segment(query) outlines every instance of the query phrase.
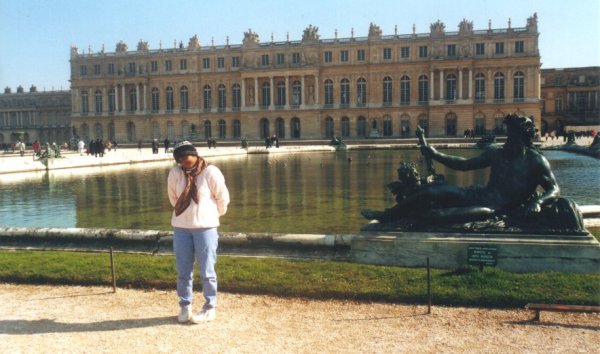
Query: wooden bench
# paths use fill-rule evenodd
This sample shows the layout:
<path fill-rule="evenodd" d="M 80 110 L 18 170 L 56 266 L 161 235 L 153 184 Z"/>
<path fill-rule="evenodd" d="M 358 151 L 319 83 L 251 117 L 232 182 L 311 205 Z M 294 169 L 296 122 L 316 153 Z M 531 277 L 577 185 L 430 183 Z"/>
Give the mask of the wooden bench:
<path fill-rule="evenodd" d="M 591 313 L 600 313 L 600 306 L 590 306 L 574 305 L 552 304 L 540 304 L 530 303 L 525 306 L 525 310 L 526 309 L 535 311 L 535 316 L 531 321 L 540 321 L 540 311 L 559 312 L 568 312 Z"/>

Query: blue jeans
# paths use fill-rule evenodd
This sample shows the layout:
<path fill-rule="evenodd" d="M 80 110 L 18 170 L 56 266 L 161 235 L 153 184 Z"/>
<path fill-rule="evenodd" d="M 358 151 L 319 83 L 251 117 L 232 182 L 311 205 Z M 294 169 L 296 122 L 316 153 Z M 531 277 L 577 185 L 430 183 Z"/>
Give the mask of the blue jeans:
<path fill-rule="evenodd" d="M 180 306 L 191 305 L 193 298 L 193 276 L 194 260 L 197 261 L 202 283 L 203 293 L 205 300 L 204 309 L 214 308 L 217 304 L 217 275 L 214 267 L 217 260 L 218 234 L 216 228 L 194 229 L 178 228 L 174 228 L 173 246 L 176 258 L 177 278 L 177 291 Z"/>

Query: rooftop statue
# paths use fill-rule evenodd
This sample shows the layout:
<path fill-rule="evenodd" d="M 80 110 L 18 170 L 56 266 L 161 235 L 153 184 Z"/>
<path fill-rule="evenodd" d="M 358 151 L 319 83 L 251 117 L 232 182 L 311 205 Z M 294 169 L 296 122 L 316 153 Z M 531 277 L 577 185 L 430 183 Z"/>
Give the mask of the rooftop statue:
<path fill-rule="evenodd" d="M 251 46 L 258 45 L 259 43 L 259 35 L 255 32 L 254 32 L 250 29 L 248 29 L 248 32 L 244 32 L 244 36 L 243 43 L 244 46 Z"/>
<path fill-rule="evenodd" d="M 373 23 L 370 23 L 368 37 L 371 39 L 376 39 L 381 37 L 382 33 L 382 32 L 381 28 L 377 25 Z"/>
<path fill-rule="evenodd" d="M 366 218 L 378 220 L 382 225 L 372 224 L 365 229 L 390 228 L 403 230 L 442 229 L 449 231 L 479 231 L 545 233 L 585 233 L 580 211 L 572 200 L 560 197 L 560 190 L 548 161 L 533 145 L 535 128 L 531 119 L 523 116 L 507 115 L 504 120 L 507 130 L 507 140 L 503 146 L 492 144 L 478 156 L 467 158 L 443 154 L 427 144 L 421 130 L 417 132 L 421 145 L 420 149 L 428 166 L 429 177 L 421 179 L 414 165 L 402 164 L 398 171 L 398 181 L 387 186 L 396 196 L 396 205 L 383 211 L 366 210 L 360 211 Z M 473 186 L 465 188 L 446 183 L 443 178 L 436 174 L 431 161 L 437 161 L 450 168 L 463 171 L 490 168 L 490 176 L 486 186 Z"/>
<path fill-rule="evenodd" d="M 116 45 L 116 50 L 114 50 L 118 53 L 123 53 L 127 52 L 128 48 L 127 44 L 125 43 L 121 40 Z"/>
<path fill-rule="evenodd" d="M 319 32 L 318 34 L 319 29 L 318 27 L 311 25 L 310 25 L 304 30 L 303 34 L 302 39 L 303 42 L 312 41 L 318 41 L 320 37 Z"/>

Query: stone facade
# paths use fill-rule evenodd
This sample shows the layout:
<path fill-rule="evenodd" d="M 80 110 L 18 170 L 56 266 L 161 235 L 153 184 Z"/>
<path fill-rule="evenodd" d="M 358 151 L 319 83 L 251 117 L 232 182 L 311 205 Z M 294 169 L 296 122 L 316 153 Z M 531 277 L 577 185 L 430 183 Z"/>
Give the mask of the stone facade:
<path fill-rule="evenodd" d="M 473 30 L 473 23 L 465 19 L 452 32 L 439 20 L 431 25 L 430 32 L 387 35 L 372 22 L 365 37 L 340 38 L 322 39 L 318 27 L 308 25 L 299 41 L 264 41 L 250 29 L 244 33 L 242 44 L 233 44 L 201 46 L 197 36 L 192 37 L 187 44 L 174 42 L 172 46 L 153 49 L 141 40 L 132 52 L 124 42 L 117 43 L 115 52 L 82 53 L 71 47 L 71 84 L 73 128 L 83 139 L 110 138 L 122 142 L 148 141 L 152 139 L 201 140 L 211 137 L 222 140 L 259 139 L 275 134 L 282 139 L 324 139 L 336 136 L 344 138 L 414 136 L 415 126 L 422 124 L 430 136 L 462 136 L 464 129 L 475 129 L 477 134 L 491 132 L 502 133 L 502 118 L 511 112 L 533 117 L 539 127 L 540 120 L 540 56 L 538 48 L 537 14 L 527 19 L 526 27 L 493 29 Z"/>
<path fill-rule="evenodd" d="M 564 126 L 600 126 L 600 67 L 583 67 L 581 68 L 545 69 L 541 71 L 541 127 L 542 134 L 553 131 L 562 135 Z"/>
<path fill-rule="evenodd" d="M 41 143 L 47 142 L 61 144 L 71 139 L 71 96 L 69 91 L 58 91 L 38 92 L 34 85 L 27 93 L 20 85 L 14 94 L 10 88 L 5 88 L 4 93 L 0 95 L 0 145 L 7 144 L 11 145 L 18 141 L 22 141 L 28 144 L 38 139 Z"/>

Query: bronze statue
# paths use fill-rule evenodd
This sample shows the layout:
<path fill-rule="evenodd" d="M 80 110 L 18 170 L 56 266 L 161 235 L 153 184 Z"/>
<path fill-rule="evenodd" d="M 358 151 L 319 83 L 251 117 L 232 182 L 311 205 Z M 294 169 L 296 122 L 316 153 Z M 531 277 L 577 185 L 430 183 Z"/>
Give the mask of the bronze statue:
<path fill-rule="evenodd" d="M 539 228 L 558 230 L 584 231 L 581 215 L 573 201 L 560 197 L 560 190 L 548 161 L 533 145 L 535 130 L 533 122 L 530 118 L 516 115 L 507 115 L 504 120 L 507 130 L 507 140 L 503 146 L 491 145 L 478 156 L 467 158 L 443 154 L 427 144 L 421 130 L 417 132 L 420 142 L 420 149 L 428 165 L 429 177 L 422 179 L 413 173 L 407 172 L 407 166 L 402 166 L 399 170 L 399 181 L 388 186 L 396 196 L 396 205 L 383 211 L 364 210 L 360 212 L 368 219 L 375 219 L 383 223 L 402 223 L 413 227 L 462 223 L 480 221 L 501 219 L 510 225 L 517 225 L 528 230 Z M 452 169 L 464 171 L 490 167 L 490 176 L 486 186 L 475 186 L 464 188 L 445 183 L 442 177 L 436 175 L 431 160 L 439 162 Z"/>

